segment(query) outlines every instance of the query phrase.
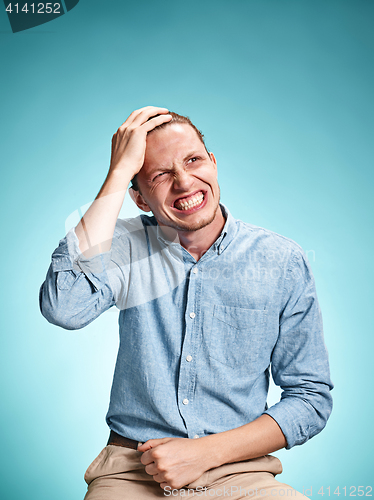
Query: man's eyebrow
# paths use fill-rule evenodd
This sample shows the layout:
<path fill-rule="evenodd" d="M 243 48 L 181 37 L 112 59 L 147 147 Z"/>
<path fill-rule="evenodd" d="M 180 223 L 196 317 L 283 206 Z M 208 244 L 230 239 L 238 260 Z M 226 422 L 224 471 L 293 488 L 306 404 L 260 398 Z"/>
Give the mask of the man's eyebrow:
<path fill-rule="evenodd" d="M 151 170 L 151 171 L 149 174 L 150 178 L 151 177 L 157 172 L 163 171 L 161 172 L 171 171 L 173 167 L 168 167 L 160 166 Z M 198 156 L 201 154 L 194 150 L 190 152 L 183 158 L 183 162 L 194 156 Z"/>

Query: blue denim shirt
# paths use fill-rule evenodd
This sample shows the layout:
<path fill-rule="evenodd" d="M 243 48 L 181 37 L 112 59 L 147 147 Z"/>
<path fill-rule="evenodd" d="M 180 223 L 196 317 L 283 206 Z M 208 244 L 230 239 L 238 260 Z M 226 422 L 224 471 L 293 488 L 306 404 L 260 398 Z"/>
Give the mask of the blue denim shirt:
<path fill-rule="evenodd" d="M 80 253 L 77 238 L 72 229 L 52 254 L 52 263 L 40 291 L 40 308 L 47 320 L 66 329 L 78 329 L 84 327 L 113 305 L 119 307 L 119 325 L 120 343 L 106 421 L 110 428 L 122 435 L 143 442 L 151 438 L 174 437 L 199 437 L 236 428 L 252 421 L 265 412 L 276 420 L 286 437 L 288 449 L 303 443 L 323 429 L 332 409 L 331 388 L 327 351 L 323 339 L 322 322 L 311 268 L 302 249 L 293 241 L 268 230 L 234 219 L 225 207 L 221 206 L 226 219 L 222 234 L 198 262 L 178 242 L 166 241 L 154 217 L 142 215 L 133 219 L 118 220 L 110 251 L 88 259 Z M 268 409 L 267 402 L 270 368 L 275 383 L 282 388 L 281 400 Z"/>

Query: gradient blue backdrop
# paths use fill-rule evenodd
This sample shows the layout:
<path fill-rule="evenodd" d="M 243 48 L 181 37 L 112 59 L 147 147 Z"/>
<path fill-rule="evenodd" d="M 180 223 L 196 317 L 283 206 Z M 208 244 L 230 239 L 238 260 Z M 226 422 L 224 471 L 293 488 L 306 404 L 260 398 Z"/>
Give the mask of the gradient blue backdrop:
<path fill-rule="evenodd" d="M 132 110 L 153 103 L 190 116 L 206 135 L 207 143 L 218 159 L 222 198 L 236 217 L 268 228 L 298 241 L 308 253 L 315 275 L 324 319 L 326 343 L 330 353 L 335 405 L 326 429 L 305 445 L 277 453 L 284 465 L 282 480 L 301 490 L 312 487 L 315 500 L 320 487 L 349 486 L 373 486 L 372 458 L 373 438 L 372 426 L 373 274 L 372 190 L 373 174 L 373 0 L 278 0 L 122 1 L 82 0 L 68 15 L 29 31 L 12 35 L 5 11 L 0 12 L 1 82 L 1 217 L 3 242 L 1 246 L 1 405 L 0 497 L 9 500 L 63 500 L 84 498 L 83 472 L 107 441 L 105 418 L 117 347 L 117 313 L 111 310 L 81 331 L 64 331 L 45 322 L 38 309 L 38 291 L 50 263 L 50 256 L 71 221 L 77 217 L 77 209 L 95 198 L 109 166 L 111 136 Z M 127 199 L 128 215 L 138 214 Z"/>

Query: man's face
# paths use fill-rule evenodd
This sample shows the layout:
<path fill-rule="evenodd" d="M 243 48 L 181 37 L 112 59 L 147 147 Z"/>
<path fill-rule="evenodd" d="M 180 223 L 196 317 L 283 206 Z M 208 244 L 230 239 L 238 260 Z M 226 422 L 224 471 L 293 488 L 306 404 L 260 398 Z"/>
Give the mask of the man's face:
<path fill-rule="evenodd" d="M 215 219 L 219 205 L 220 192 L 217 177 L 216 161 L 212 153 L 208 154 L 203 144 L 192 127 L 187 124 L 173 124 L 162 129 L 156 130 L 148 136 L 144 164 L 137 177 L 142 197 L 160 225 L 171 227 L 179 231 L 195 231 L 208 225 Z"/>

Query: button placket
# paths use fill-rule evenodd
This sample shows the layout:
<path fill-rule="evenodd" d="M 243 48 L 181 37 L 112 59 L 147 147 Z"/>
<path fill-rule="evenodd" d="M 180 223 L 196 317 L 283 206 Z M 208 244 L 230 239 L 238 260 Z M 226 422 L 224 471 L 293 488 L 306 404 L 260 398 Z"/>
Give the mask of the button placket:
<path fill-rule="evenodd" d="M 188 280 L 187 298 L 185 320 L 185 335 L 181 355 L 183 360 L 180 365 L 179 373 L 178 396 L 180 403 L 179 409 L 187 427 L 189 436 L 196 434 L 196 424 L 193 412 L 193 391 L 195 384 L 195 377 L 196 363 L 192 362 L 195 356 L 196 348 L 196 344 L 199 337 L 199 326 L 200 320 L 197 307 L 199 290 L 200 275 L 196 266 L 189 269 L 189 277 L 193 279 Z"/>

